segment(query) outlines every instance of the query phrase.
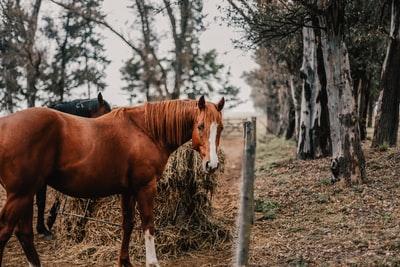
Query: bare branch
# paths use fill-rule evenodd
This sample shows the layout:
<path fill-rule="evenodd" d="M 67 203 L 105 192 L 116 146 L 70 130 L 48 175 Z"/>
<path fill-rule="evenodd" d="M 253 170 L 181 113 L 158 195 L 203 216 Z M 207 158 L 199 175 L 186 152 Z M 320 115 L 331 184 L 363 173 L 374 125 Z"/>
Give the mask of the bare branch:
<path fill-rule="evenodd" d="M 67 10 L 75 13 L 88 20 L 101 25 L 108 29 L 117 36 L 125 43 L 131 48 L 144 60 L 144 56 L 142 51 L 135 46 L 124 36 L 116 30 L 109 24 L 105 21 L 101 19 L 99 19 L 93 16 L 80 12 L 80 10 L 76 8 L 74 8 L 74 6 L 64 4 L 54 0 L 50 0 L 50 1 L 59 6 Z"/>

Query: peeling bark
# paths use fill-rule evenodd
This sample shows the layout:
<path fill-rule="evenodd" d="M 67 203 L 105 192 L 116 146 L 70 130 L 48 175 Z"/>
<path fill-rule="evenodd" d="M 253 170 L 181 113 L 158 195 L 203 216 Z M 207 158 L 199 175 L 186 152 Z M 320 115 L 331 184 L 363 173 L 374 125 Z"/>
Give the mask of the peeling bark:
<path fill-rule="evenodd" d="M 327 30 L 321 32 L 321 40 L 324 57 L 323 56 L 327 83 L 328 103 L 332 149 L 331 172 L 332 170 L 332 183 L 342 179 L 345 184 L 362 184 L 366 181 L 365 160 L 361 146 L 361 141 L 359 136 L 358 119 L 354 96 L 352 88 L 352 82 L 350 72 L 350 67 L 347 48 L 343 40 L 342 26 L 344 21 L 344 2 L 339 0 L 335 1 L 330 1 L 328 5 L 324 7 L 323 12 L 319 17 L 319 24 Z"/>
<path fill-rule="evenodd" d="M 322 55 L 319 40 L 320 32 L 312 27 L 317 25 L 310 25 L 310 27 L 303 27 L 303 63 L 301 69 L 301 77 L 303 81 L 301 100 L 299 139 L 297 150 L 297 155 L 299 159 L 316 158 L 329 155 L 331 150 L 329 135 L 329 118 L 327 114 L 326 103 L 326 85 L 325 74 L 323 68 Z"/>

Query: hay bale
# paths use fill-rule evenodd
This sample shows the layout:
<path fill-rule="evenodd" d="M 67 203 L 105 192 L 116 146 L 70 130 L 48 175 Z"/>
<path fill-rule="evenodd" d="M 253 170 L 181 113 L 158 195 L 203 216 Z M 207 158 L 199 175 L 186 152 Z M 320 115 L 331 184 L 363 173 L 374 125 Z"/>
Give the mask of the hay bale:
<path fill-rule="evenodd" d="M 155 206 L 156 240 L 156 247 L 158 255 L 168 256 L 177 255 L 181 252 L 185 251 L 207 249 L 224 249 L 230 245 L 228 241 L 232 241 L 232 236 L 228 226 L 223 224 L 218 218 L 213 217 L 211 201 L 216 188 L 219 173 L 207 175 L 202 172 L 201 159 L 198 153 L 191 148 L 191 143 L 187 142 L 176 151 L 170 157 L 162 178 L 158 183 L 158 189 Z M 59 215 L 53 230 L 64 245 L 63 251 L 67 254 L 71 254 L 75 246 L 79 246 L 78 257 L 74 259 L 75 263 L 88 261 L 101 263 L 116 261 L 121 241 L 121 227 L 104 223 L 68 216 Z M 93 200 L 88 211 L 87 216 L 119 224 L 121 220 L 121 213 L 119 203 L 119 196 L 111 196 L 104 198 Z M 135 217 L 136 228 L 131 237 L 130 254 L 139 258 L 144 257 L 144 245 L 138 212 L 136 211 Z M 87 200 L 68 198 L 66 209 L 69 213 L 83 214 Z M 221 149 L 218 153 L 221 171 L 223 172 L 225 156 Z M 49 194 L 60 194 L 53 190 Z"/>

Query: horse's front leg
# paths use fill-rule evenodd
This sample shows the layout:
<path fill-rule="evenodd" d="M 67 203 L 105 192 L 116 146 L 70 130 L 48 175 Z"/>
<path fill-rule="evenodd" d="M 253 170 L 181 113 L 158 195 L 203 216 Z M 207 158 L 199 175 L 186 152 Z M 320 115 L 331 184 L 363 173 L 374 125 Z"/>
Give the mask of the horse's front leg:
<path fill-rule="evenodd" d="M 133 219 L 134 210 L 136 201 L 132 195 L 125 194 L 121 194 L 120 199 L 121 208 L 122 212 L 122 227 L 123 233 L 120 254 L 118 263 L 120 267 L 132 267 L 129 257 L 129 243 L 134 224 Z"/>
<path fill-rule="evenodd" d="M 154 237 L 154 212 L 153 212 L 155 196 L 157 187 L 155 179 L 152 181 L 139 191 L 137 195 L 137 201 L 141 219 L 143 232 L 145 237 L 146 259 L 146 267 L 160 267 L 156 255 Z"/>

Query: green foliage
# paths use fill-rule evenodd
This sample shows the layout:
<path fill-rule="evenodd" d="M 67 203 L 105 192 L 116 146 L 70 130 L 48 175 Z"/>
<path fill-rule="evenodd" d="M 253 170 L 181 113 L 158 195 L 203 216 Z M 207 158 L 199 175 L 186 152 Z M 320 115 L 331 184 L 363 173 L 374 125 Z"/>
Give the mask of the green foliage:
<path fill-rule="evenodd" d="M 231 75 L 230 70 L 226 70 L 224 65 L 218 63 L 218 55 L 217 50 L 213 49 L 202 54 L 199 49 L 193 56 L 188 74 L 188 79 L 184 83 L 184 93 L 189 97 L 187 98 L 196 99 L 199 95 L 211 96 L 216 93 L 219 95 L 224 96 L 227 104 L 226 108 L 230 108 L 242 102 L 237 96 L 239 92 L 239 88 L 230 83 Z"/>
<path fill-rule="evenodd" d="M 280 208 L 281 208 L 279 203 L 277 202 L 265 200 L 255 199 L 255 203 L 254 209 L 256 212 L 260 212 L 263 213 L 263 217 L 260 219 L 263 219 L 272 220 L 276 218 L 276 213 L 279 212 Z"/>
<path fill-rule="evenodd" d="M 326 204 L 330 203 L 330 200 L 328 195 L 323 193 L 318 193 L 320 194 L 315 194 L 315 198 L 317 202 L 317 203 L 322 204 Z"/>
<path fill-rule="evenodd" d="M 28 83 L 27 79 L 28 68 L 33 71 L 29 72 L 33 80 L 41 78 L 42 62 L 42 52 L 33 47 L 34 42 L 30 33 L 35 32 L 36 26 L 32 21 L 40 9 L 40 5 L 34 10 L 29 4 L 22 7 L 20 1 L 1 1 L 0 4 L 0 109 L 11 113 L 16 108 L 20 108 L 19 104 L 22 100 L 27 99 L 29 95 L 34 96 L 36 92 L 36 88 L 31 87 L 32 91 L 28 92 Z"/>
<path fill-rule="evenodd" d="M 389 143 L 385 142 L 384 143 L 379 145 L 378 147 L 379 151 L 387 151 L 389 148 Z"/>
<path fill-rule="evenodd" d="M 299 74 L 302 58 L 302 30 L 311 15 L 321 11 L 317 5 L 316 1 L 271 1 L 267 0 L 250 2 L 243 0 L 234 1 L 228 0 L 230 5 L 225 16 L 225 20 L 238 29 L 245 29 L 243 38 L 237 41 L 239 47 L 246 49 L 251 48 L 256 48 L 257 54 L 256 60 L 259 65 L 259 69 L 251 70 L 245 74 L 248 83 L 252 88 L 252 96 L 255 106 L 267 114 L 270 119 L 277 122 L 287 115 L 280 109 L 283 105 L 276 100 L 282 98 L 282 88 L 289 86 L 290 78 L 296 77 L 297 82 L 301 80 Z M 351 73 L 355 86 L 361 78 L 367 92 L 371 103 L 377 101 L 380 72 L 385 52 L 387 35 L 382 31 L 388 26 L 389 13 L 388 4 L 377 5 L 376 1 L 368 0 L 361 1 L 341 1 L 337 2 L 346 8 L 344 12 L 338 12 L 344 17 L 343 34 L 349 53 L 351 68 Z M 295 97 L 298 101 L 300 89 L 298 82 Z"/>
<path fill-rule="evenodd" d="M 388 9 L 377 8 L 376 1 L 370 0 L 362 1 L 349 1 L 346 7 L 346 24 L 348 25 L 346 37 L 346 43 L 349 50 L 349 56 L 351 67 L 351 73 L 354 81 L 361 79 L 367 82 L 370 93 L 371 101 L 375 102 L 378 98 L 378 94 L 380 74 L 386 51 L 386 40 L 387 36 L 382 32 L 382 26 L 389 24 L 388 18 L 391 16 L 387 13 Z M 385 15 L 383 18 L 381 15 Z"/>
<path fill-rule="evenodd" d="M 205 16 L 202 11 L 203 5 L 201 0 L 191 1 L 185 0 L 178 3 L 166 0 L 163 4 L 156 4 L 149 1 L 141 0 L 130 6 L 140 20 L 132 26 L 132 31 L 138 31 L 143 36 L 135 41 L 141 45 L 135 46 L 133 57 L 127 61 L 121 70 L 123 80 L 128 83 L 124 88 L 131 96 L 132 102 L 138 102 L 185 97 L 192 99 L 198 98 L 199 95 L 212 96 L 216 94 L 226 96 L 227 108 L 240 102 L 237 96 L 240 89 L 230 83 L 231 75 L 223 64 L 218 63 L 218 55 L 215 50 L 201 51 L 199 37 L 205 29 L 203 21 Z M 170 21 L 171 27 L 163 32 L 157 32 L 152 26 L 159 19 Z M 160 44 L 166 39 L 171 39 L 173 43 L 167 43 L 162 48 Z M 166 50 L 165 46 L 171 46 L 171 50 Z"/>
<path fill-rule="evenodd" d="M 51 96 L 49 101 L 62 101 L 65 96 L 71 94 L 71 90 L 79 87 L 86 86 L 87 90 L 86 97 L 90 97 L 93 92 L 103 91 L 106 86 L 105 80 L 105 68 L 110 62 L 105 55 L 105 49 L 102 41 L 102 37 L 96 32 L 96 24 L 92 21 L 85 18 L 81 15 L 87 13 L 98 14 L 103 1 L 91 0 L 82 2 L 70 1 L 67 5 L 69 9 L 62 9 L 60 17 L 56 18 L 48 16 L 44 17 L 45 25 L 43 32 L 48 39 L 56 44 L 55 54 L 50 64 L 51 67 L 47 77 L 47 96 Z M 98 19 L 104 18 L 99 15 Z"/>

